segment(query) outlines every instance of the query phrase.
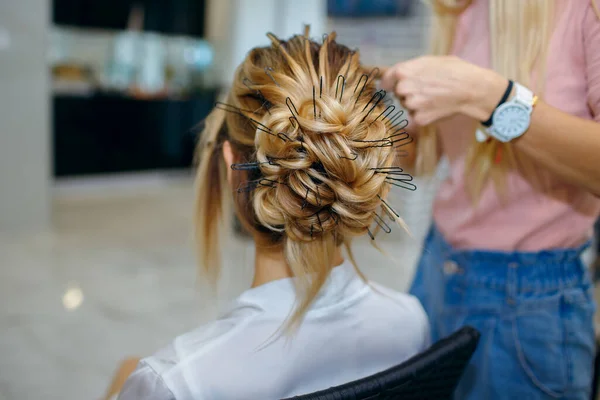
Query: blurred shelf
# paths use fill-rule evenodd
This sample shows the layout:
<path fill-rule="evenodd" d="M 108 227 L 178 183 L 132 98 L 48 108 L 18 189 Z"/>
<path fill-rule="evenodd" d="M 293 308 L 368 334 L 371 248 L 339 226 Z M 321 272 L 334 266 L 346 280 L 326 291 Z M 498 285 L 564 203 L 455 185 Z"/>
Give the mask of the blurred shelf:
<path fill-rule="evenodd" d="M 142 5 L 144 12 L 143 29 L 159 33 L 185 35 L 200 37 L 204 37 L 206 0 L 200 0 L 57 0 L 53 0 L 52 4 L 53 22 L 58 25 L 97 29 L 111 29 L 122 30 L 126 29 L 131 10 L 136 5 Z"/>
<path fill-rule="evenodd" d="M 84 96 L 77 93 L 62 94 L 56 92 L 53 97 L 53 121 L 54 177 L 62 177 L 112 173 L 186 168 L 191 166 L 198 131 L 197 126 L 210 112 L 215 102 L 217 90 L 212 89 L 199 92 L 184 98 L 150 98 L 141 100 L 123 93 L 107 93 L 97 92 Z"/>

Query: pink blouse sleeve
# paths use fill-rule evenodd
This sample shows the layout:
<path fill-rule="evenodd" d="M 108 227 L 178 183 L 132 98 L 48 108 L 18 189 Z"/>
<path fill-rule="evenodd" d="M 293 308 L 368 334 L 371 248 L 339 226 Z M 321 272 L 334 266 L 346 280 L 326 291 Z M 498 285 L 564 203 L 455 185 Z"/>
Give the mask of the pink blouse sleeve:
<path fill-rule="evenodd" d="M 583 28 L 583 34 L 585 57 L 587 80 L 588 89 L 587 96 L 588 103 L 595 121 L 600 122 L 600 18 L 596 13 L 591 2 L 599 0 L 589 0 L 589 4 L 584 21 Z M 598 3 L 600 8 L 600 2 L 596 2 Z"/>

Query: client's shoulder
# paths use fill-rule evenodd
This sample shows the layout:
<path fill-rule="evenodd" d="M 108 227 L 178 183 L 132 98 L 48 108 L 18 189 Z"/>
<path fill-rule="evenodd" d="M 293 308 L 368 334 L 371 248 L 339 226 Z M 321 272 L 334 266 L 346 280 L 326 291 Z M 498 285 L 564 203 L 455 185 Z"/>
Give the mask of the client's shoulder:
<path fill-rule="evenodd" d="M 379 313 L 385 313 L 402 324 L 409 322 L 414 329 L 418 336 L 422 336 L 425 340 L 425 345 L 429 345 L 429 319 L 420 301 L 414 296 L 410 294 L 394 290 L 378 283 L 370 282 L 369 285 L 372 290 L 370 298 L 371 302 L 371 307 L 378 309 Z"/>
<path fill-rule="evenodd" d="M 232 340 L 251 324 L 258 312 L 251 307 L 241 307 L 239 305 L 215 320 L 177 337 L 168 345 L 151 356 L 142 360 L 147 364 L 157 373 L 161 375 L 168 374 L 174 369 L 180 368 L 181 366 L 201 363 L 204 358 L 209 358 L 212 353 L 219 352 L 221 348 L 227 348 L 227 343 Z"/>
<path fill-rule="evenodd" d="M 423 316 L 425 312 L 419 300 L 413 295 L 392 289 L 386 286 L 373 282 L 368 282 L 372 290 L 372 298 L 378 302 L 387 304 L 389 306 L 411 313 L 415 313 Z"/>

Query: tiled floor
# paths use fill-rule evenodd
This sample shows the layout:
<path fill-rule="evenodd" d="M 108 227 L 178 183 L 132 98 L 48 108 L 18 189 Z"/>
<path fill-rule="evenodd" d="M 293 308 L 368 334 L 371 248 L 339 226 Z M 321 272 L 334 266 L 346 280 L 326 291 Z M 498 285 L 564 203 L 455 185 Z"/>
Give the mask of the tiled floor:
<path fill-rule="evenodd" d="M 25 234 L 0 234 L 0 400 L 70 400 L 97 399 L 103 394 L 118 362 L 127 355 L 145 355 L 163 345 L 175 335 L 191 328 L 214 315 L 216 306 L 209 293 L 197 280 L 191 240 L 191 211 L 193 195 L 190 182 L 185 179 L 176 179 L 135 190 L 113 190 L 111 195 L 93 190 L 84 196 L 66 190 L 56 197 L 53 226 L 49 231 Z M 414 240 L 399 232 L 389 236 L 382 242 L 390 257 L 380 254 L 365 242 L 357 243 L 359 263 L 370 278 L 403 290 L 409 281 L 420 242 L 421 228 L 416 227 Z M 236 238 L 229 238 L 221 299 L 232 298 L 249 284 L 252 249 L 250 242 Z M 423 225 L 422 221 L 408 220 L 409 224 Z"/>

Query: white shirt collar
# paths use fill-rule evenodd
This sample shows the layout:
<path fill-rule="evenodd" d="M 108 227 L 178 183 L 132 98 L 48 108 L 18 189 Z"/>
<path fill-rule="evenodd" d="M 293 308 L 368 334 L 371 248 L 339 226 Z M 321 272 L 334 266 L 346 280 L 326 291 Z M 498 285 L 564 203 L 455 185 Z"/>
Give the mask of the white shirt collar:
<path fill-rule="evenodd" d="M 267 312 L 287 316 L 296 304 L 296 289 L 294 283 L 294 278 L 285 278 L 266 283 L 251 289 L 247 290 L 240 295 L 234 303 L 233 308 L 239 308 L 245 306 L 250 306 L 257 307 Z M 368 286 L 358 275 L 353 264 L 347 260 L 338 266 L 333 268 L 328 279 L 322 288 L 319 294 L 311 306 L 310 311 L 327 307 L 348 299 L 353 297 L 361 291 L 361 289 Z"/>

